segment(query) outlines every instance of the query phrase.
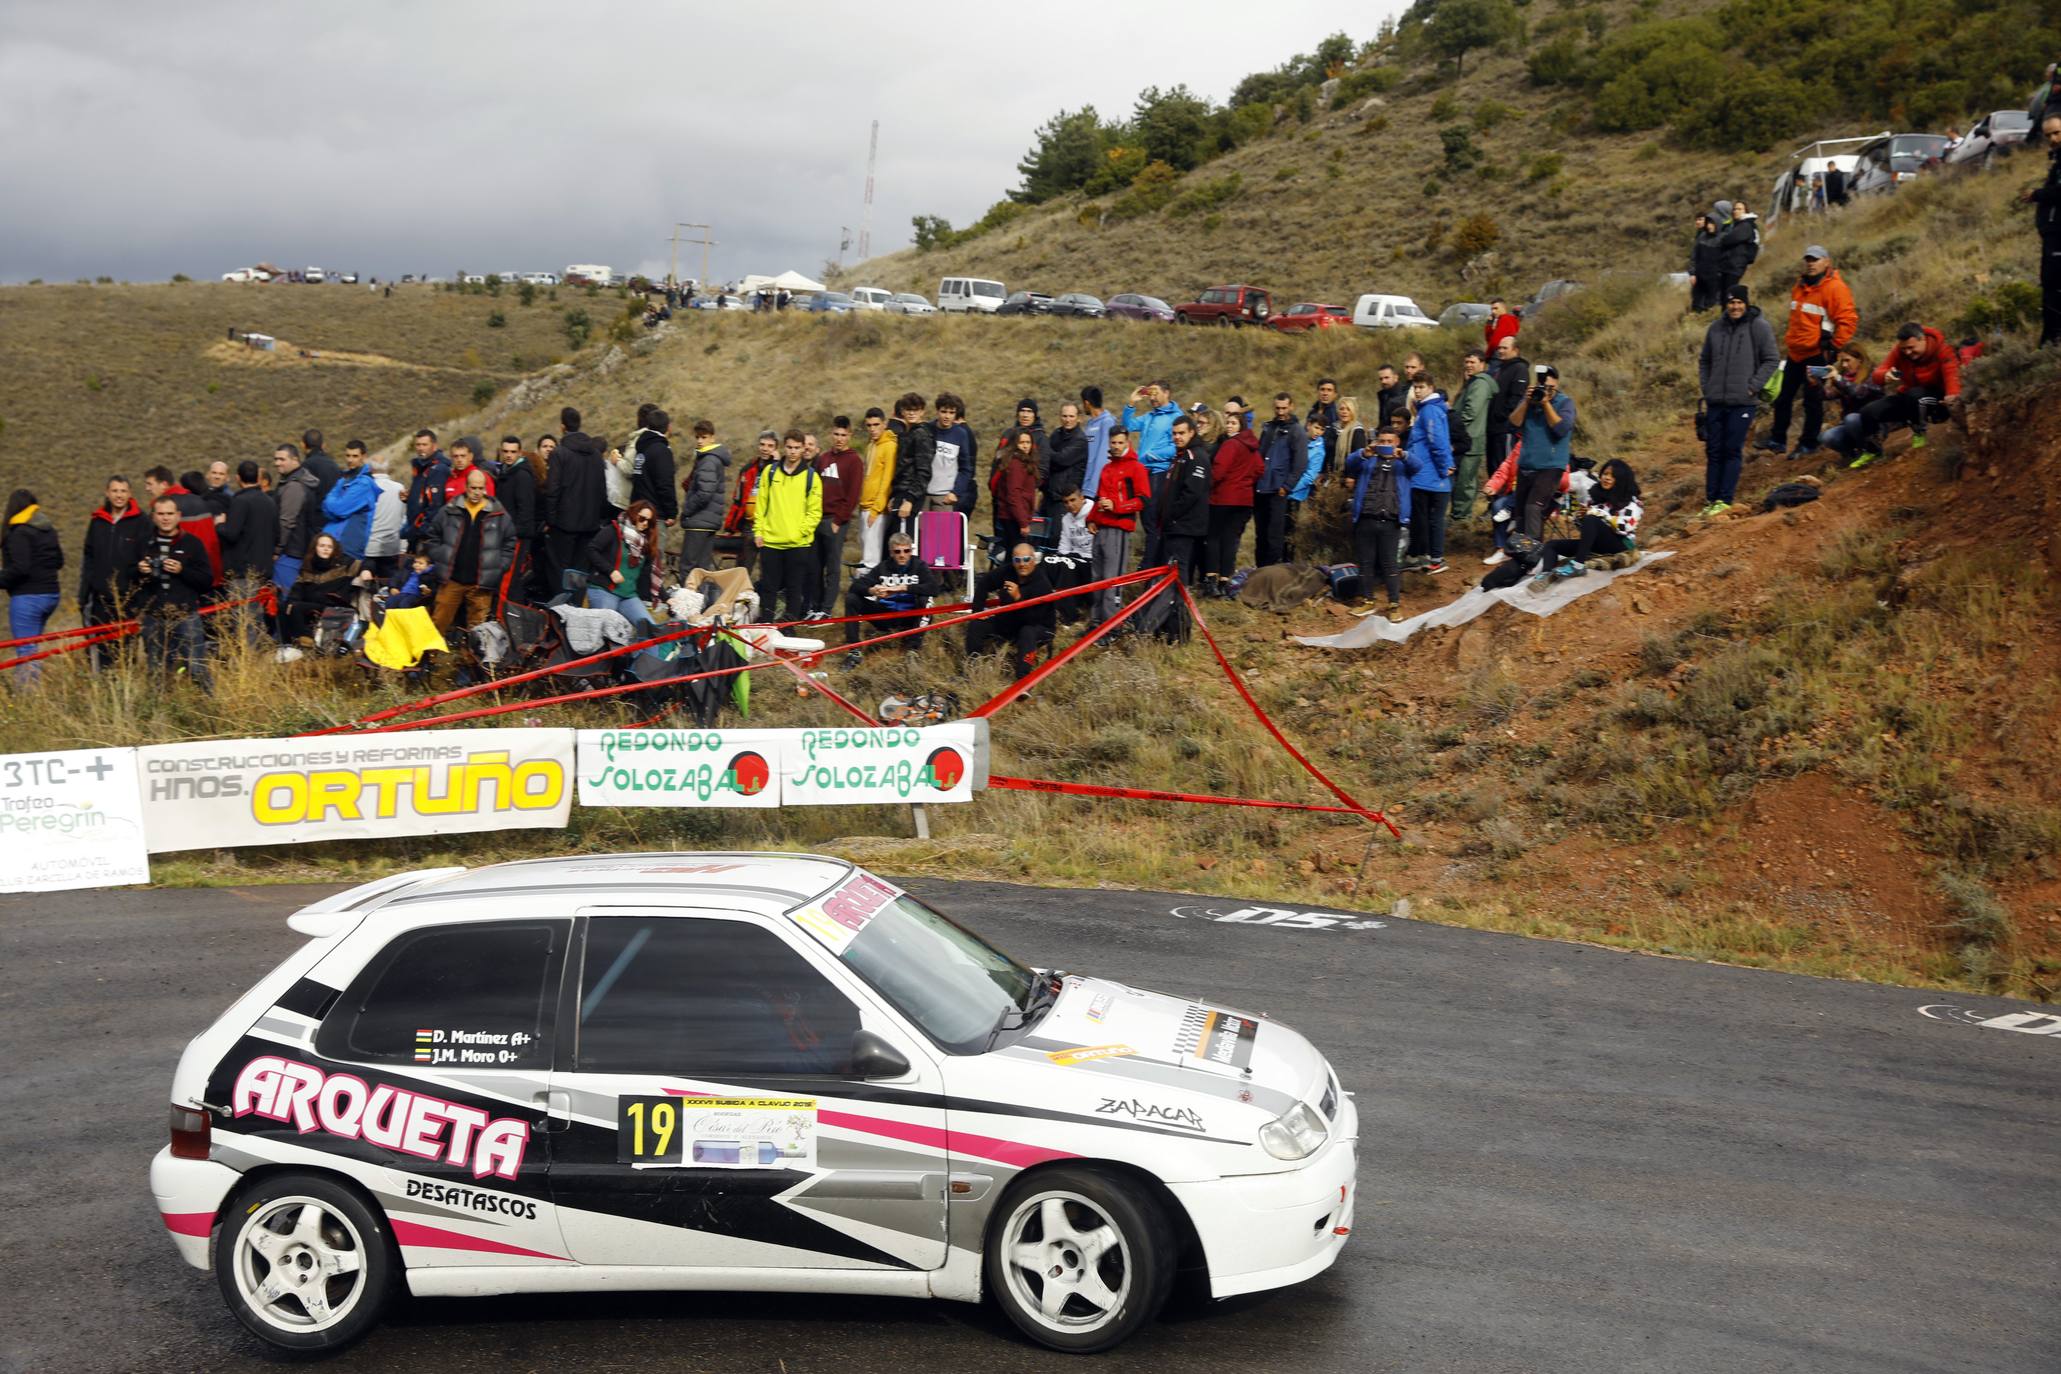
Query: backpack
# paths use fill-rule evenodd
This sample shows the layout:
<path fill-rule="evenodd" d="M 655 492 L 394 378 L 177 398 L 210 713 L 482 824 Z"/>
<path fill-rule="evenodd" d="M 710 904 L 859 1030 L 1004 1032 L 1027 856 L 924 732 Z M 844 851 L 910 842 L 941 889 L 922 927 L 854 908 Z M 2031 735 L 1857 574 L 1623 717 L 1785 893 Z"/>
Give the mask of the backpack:
<path fill-rule="evenodd" d="M 1169 587 L 1151 599 L 1144 609 L 1137 612 L 1130 623 L 1136 625 L 1138 634 L 1153 636 L 1172 644 L 1186 644 L 1192 633 L 1192 621 L 1185 603 L 1174 588 Z"/>
<path fill-rule="evenodd" d="M 1387 461 L 1376 459 L 1374 468 L 1368 476 L 1359 518 L 1379 518 L 1398 519 L 1400 515 L 1400 499 L 1398 489 L 1398 476 L 1401 464 L 1399 459 Z"/>
<path fill-rule="evenodd" d="M 1354 562 L 1334 565 L 1320 565 L 1330 584 L 1331 594 L 1336 601 L 1349 602 L 1360 599 L 1365 593 L 1365 580 L 1358 565 Z"/>

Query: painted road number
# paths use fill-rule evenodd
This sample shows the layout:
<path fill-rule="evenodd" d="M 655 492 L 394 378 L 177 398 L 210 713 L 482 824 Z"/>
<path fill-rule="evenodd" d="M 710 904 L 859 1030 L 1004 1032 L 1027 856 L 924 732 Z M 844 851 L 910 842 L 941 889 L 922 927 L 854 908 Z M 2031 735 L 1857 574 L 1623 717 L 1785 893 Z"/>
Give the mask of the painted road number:
<path fill-rule="evenodd" d="M 1182 919 L 1194 918 L 1216 923 L 1251 924 L 1288 929 L 1317 930 L 1325 929 L 1358 930 L 1382 929 L 1386 923 L 1319 911 L 1299 911 L 1292 909 L 1249 906 L 1225 912 L 1204 908 L 1183 906 L 1172 908 L 1170 914 Z"/>
<path fill-rule="evenodd" d="M 618 1163 L 633 1164 L 682 1162 L 680 1107 L 677 1098 L 665 1097 L 619 1097 L 618 1144 Z"/>

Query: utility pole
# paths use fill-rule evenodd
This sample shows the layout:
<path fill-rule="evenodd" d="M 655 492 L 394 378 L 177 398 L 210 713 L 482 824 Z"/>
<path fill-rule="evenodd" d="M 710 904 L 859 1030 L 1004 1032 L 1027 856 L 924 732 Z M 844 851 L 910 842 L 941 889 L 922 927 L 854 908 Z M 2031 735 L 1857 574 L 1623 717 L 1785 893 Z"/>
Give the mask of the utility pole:
<path fill-rule="evenodd" d="M 707 236 L 710 225 L 680 222 L 676 224 L 669 240 L 672 248 L 671 264 L 668 277 L 668 286 L 676 285 L 677 281 L 677 261 L 678 247 L 682 240 L 679 230 L 684 229 L 696 229 L 702 231 L 699 237 L 685 239 L 690 244 L 699 243 L 703 249 L 702 275 L 699 280 L 704 293 L 708 285 L 709 249 L 718 243 Z"/>
<path fill-rule="evenodd" d="M 858 252 L 862 261 L 870 258 L 870 225 L 874 199 L 874 177 L 877 152 L 879 123 L 874 119 L 871 128 L 861 223 L 858 242 Z"/>

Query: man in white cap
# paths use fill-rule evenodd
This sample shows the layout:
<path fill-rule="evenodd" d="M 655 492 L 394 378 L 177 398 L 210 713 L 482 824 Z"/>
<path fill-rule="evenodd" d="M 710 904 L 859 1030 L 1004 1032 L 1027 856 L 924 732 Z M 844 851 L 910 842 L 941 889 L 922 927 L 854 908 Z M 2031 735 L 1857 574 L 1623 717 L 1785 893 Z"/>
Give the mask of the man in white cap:
<path fill-rule="evenodd" d="M 1818 449 L 1824 402 L 1823 382 L 1839 349 L 1845 347 L 1858 331 L 1858 312 L 1850 290 L 1833 265 L 1826 247 L 1813 243 L 1804 248 L 1800 274 L 1792 288 L 1783 342 L 1784 360 L 1780 390 L 1774 404 L 1770 430 L 1757 447 L 1776 455 L 1785 452 L 1794 399 L 1800 390 L 1803 396 L 1803 419 L 1795 456 L 1804 457 Z"/>

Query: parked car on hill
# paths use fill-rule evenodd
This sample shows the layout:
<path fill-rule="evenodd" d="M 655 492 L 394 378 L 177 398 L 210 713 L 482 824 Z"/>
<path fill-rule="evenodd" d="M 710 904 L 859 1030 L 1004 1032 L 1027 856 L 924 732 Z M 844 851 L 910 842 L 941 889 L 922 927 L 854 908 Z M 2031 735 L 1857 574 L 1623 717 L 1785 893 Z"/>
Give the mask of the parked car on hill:
<path fill-rule="evenodd" d="M 838 314 L 851 313 L 860 308 L 852 296 L 844 292 L 827 290 L 816 293 L 809 297 L 804 307 L 809 313 L 831 313 Z"/>
<path fill-rule="evenodd" d="M 1053 298 L 1045 294 L 1028 290 L 1011 293 L 993 313 L 1000 315 L 1036 315 L 1052 313 Z"/>
<path fill-rule="evenodd" d="M 883 309 L 888 313 L 916 316 L 927 316 L 937 314 L 937 307 L 919 293 L 894 293 Z"/>
<path fill-rule="evenodd" d="M 1815 141 L 1791 153 L 1791 166 L 1784 171 L 1775 184 L 1769 203 L 1766 224 L 1771 227 L 1785 214 L 1808 212 L 1812 178 L 1836 168 L 1849 176 L 1849 190 L 1859 151 L 1874 139 L 1887 136 L 1889 130 L 1875 135 Z"/>
<path fill-rule="evenodd" d="M 1933 134 L 1890 134 L 1878 138 L 1863 148 L 1857 156 L 1850 193 L 1855 196 L 1889 193 L 1898 185 L 1915 177 L 1944 155 L 1948 141 L 1945 136 Z"/>
<path fill-rule="evenodd" d="M 1174 322 L 1177 318 L 1173 309 L 1162 299 L 1152 296 L 1133 293 L 1122 293 L 1108 298 L 1105 308 L 1109 316 L 1152 322 Z"/>
<path fill-rule="evenodd" d="M 1517 309 L 1520 319 L 1528 318 L 1540 307 L 1553 300 L 1581 290 L 1584 283 L 1570 279 L 1553 279 L 1542 285 L 1534 296 Z"/>
<path fill-rule="evenodd" d="M 949 313 L 967 312 L 996 313 L 1008 294 L 1003 283 L 997 280 L 968 277 L 946 277 L 941 280 L 936 303 L 938 311 Z"/>
<path fill-rule="evenodd" d="M 1107 314 L 1105 304 L 1098 298 L 1088 293 L 1067 292 L 1052 300 L 1048 313 L 1058 316 L 1101 319 Z"/>
<path fill-rule="evenodd" d="M 1466 330 L 1477 329 L 1486 324 L 1491 316 L 1491 306 L 1482 302 L 1456 302 L 1447 306 L 1437 317 L 1437 323 L 1442 327 Z"/>
<path fill-rule="evenodd" d="M 1972 127 L 1967 135 L 1945 155 L 1945 161 L 1951 165 L 1977 164 L 1985 168 L 1993 166 L 1998 158 L 2009 155 L 2012 150 L 2028 141 L 2033 133 L 2030 115 L 2024 110 L 2001 110 L 1986 115 Z"/>
<path fill-rule="evenodd" d="M 1345 306 L 1312 302 L 1298 302 L 1268 320 L 1268 326 L 1278 332 L 1298 334 L 1352 323 L 1352 313 Z"/>
<path fill-rule="evenodd" d="M 1227 284 L 1206 289 L 1193 301 L 1176 306 L 1173 310 L 1180 323 L 1191 325 L 1219 325 L 1223 326 L 1264 325 L 1273 313 L 1270 293 L 1264 289 L 1242 284 Z"/>
<path fill-rule="evenodd" d="M 884 311 L 892 297 L 892 293 L 883 288 L 875 287 L 855 287 L 848 293 L 860 310 Z"/>
<path fill-rule="evenodd" d="M 242 268 L 223 273 L 221 279 L 225 282 L 262 282 L 270 280 L 270 275 L 254 268 Z"/>
<path fill-rule="evenodd" d="M 1400 295 L 1370 293 L 1359 296 L 1352 312 L 1352 323 L 1362 328 L 1384 329 L 1436 328 L 1437 322 L 1425 314 L 1412 298 Z"/>

